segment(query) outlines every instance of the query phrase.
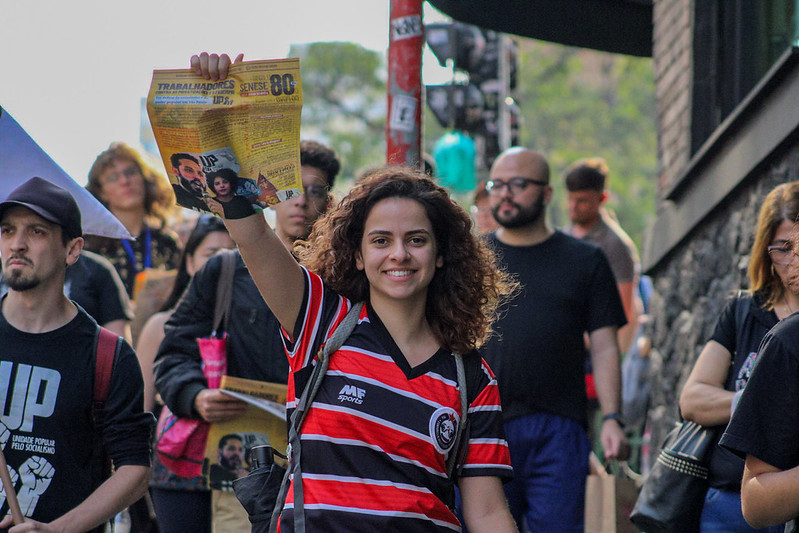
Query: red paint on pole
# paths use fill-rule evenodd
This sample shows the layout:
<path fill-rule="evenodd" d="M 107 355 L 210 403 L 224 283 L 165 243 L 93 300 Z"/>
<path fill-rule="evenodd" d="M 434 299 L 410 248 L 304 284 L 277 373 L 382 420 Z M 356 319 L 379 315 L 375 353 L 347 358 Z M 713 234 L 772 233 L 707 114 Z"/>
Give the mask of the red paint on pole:
<path fill-rule="evenodd" d="M 422 114 L 422 88 L 421 77 L 422 49 L 424 42 L 422 0 L 390 0 L 390 31 L 388 61 L 388 114 L 386 127 L 387 153 L 387 163 L 421 168 L 422 140 L 421 118 Z"/>

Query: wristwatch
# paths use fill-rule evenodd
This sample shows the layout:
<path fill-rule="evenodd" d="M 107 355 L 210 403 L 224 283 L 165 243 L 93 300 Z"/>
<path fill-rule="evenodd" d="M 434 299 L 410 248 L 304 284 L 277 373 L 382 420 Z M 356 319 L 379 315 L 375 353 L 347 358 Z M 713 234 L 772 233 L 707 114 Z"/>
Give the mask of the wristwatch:
<path fill-rule="evenodd" d="M 603 423 L 608 420 L 615 420 L 618 424 L 619 426 L 623 428 L 624 427 L 624 423 L 621 418 L 620 414 L 617 412 L 614 412 L 606 414 L 601 418 Z"/>

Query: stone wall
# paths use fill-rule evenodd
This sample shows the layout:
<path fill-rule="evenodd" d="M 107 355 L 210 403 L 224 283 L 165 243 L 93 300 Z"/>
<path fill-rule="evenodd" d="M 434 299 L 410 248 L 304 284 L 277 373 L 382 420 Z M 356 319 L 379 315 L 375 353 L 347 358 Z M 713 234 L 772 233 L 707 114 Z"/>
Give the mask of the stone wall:
<path fill-rule="evenodd" d="M 651 310 L 652 322 L 649 330 L 652 338 L 651 367 L 651 394 L 648 418 L 652 430 L 651 441 L 651 453 L 656 453 L 666 433 L 677 418 L 679 394 L 699 353 L 712 332 L 725 299 L 739 288 L 746 288 L 748 284 L 747 272 L 748 256 L 753 241 L 757 214 L 766 194 L 778 184 L 799 179 L 799 146 L 793 146 L 774 155 L 760 173 L 746 181 L 733 197 L 718 208 L 663 262 L 663 266 L 652 273 L 655 287 Z"/>

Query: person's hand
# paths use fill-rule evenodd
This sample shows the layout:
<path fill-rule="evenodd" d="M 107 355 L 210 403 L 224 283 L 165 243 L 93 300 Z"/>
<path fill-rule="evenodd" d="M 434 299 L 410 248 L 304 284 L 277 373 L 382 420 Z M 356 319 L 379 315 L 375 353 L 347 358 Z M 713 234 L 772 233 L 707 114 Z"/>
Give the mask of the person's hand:
<path fill-rule="evenodd" d="M 192 56 L 190 60 L 190 68 L 197 74 L 208 80 L 217 81 L 227 78 L 228 70 L 231 64 L 241 63 L 243 60 L 243 54 L 239 54 L 232 63 L 230 57 L 226 54 L 219 55 L 202 52 L 201 54 Z"/>
<path fill-rule="evenodd" d="M 0 523 L 0 529 L 8 529 L 9 533 L 14 533 L 37 532 L 48 533 L 55 532 L 56 529 L 44 523 L 37 522 L 26 517 L 22 524 L 13 525 L 12 515 L 7 514 Z"/>
<path fill-rule="evenodd" d="M 247 404 L 242 401 L 223 393 L 217 389 L 204 389 L 194 398 L 194 407 L 204 420 L 209 423 L 220 422 L 233 419 L 241 415 L 245 412 Z"/>
<path fill-rule="evenodd" d="M 209 196 L 205 196 L 204 200 L 209 210 L 214 214 L 224 219 L 224 209 L 221 203 L 217 200 Z"/>
<path fill-rule="evenodd" d="M 604 450 L 605 459 L 626 460 L 629 456 L 630 451 L 628 441 L 622 429 L 616 420 L 608 419 L 603 422 L 600 435 L 600 440 Z"/>

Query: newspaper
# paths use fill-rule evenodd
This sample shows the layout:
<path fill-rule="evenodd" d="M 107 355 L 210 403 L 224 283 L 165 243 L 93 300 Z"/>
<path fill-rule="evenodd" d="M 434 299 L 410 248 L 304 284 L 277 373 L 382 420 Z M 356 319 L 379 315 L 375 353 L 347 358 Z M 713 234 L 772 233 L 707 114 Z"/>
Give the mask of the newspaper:
<path fill-rule="evenodd" d="M 233 480 L 247 475 L 251 467 L 249 451 L 255 446 L 267 443 L 280 453 L 285 452 L 287 446 L 286 405 L 287 385 L 226 376 L 222 376 L 220 390 L 224 393 L 243 400 L 248 403 L 247 409 L 243 415 L 233 420 L 210 424 L 203 471 L 210 489 L 231 491 Z"/>
<path fill-rule="evenodd" d="M 210 200 L 216 200 L 223 206 L 226 217 L 237 218 L 236 214 L 261 209 L 302 194 L 299 148 L 302 90 L 298 58 L 244 62 L 232 65 L 225 80 L 213 82 L 196 75 L 192 70 L 155 70 L 147 101 L 147 108 L 157 145 L 175 194 L 178 205 L 201 212 L 209 212 Z"/>

